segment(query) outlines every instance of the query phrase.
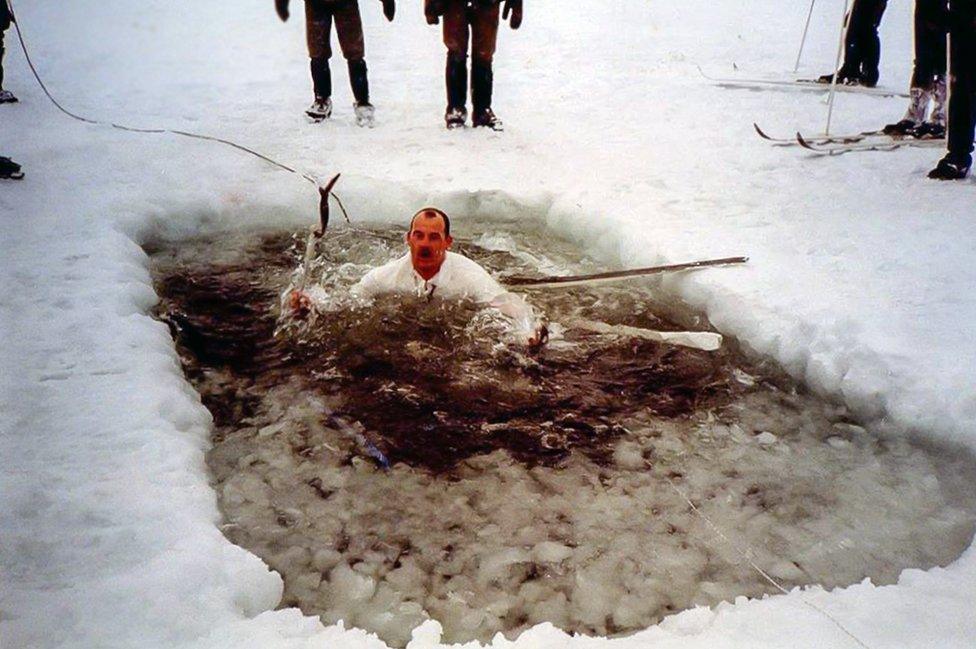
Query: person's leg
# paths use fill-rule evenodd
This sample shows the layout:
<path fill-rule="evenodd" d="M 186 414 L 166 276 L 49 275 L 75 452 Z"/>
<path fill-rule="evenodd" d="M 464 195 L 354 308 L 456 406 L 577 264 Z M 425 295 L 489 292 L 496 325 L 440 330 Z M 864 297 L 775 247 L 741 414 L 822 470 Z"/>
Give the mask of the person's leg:
<path fill-rule="evenodd" d="M 443 38 L 447 51 L 445 75 L 447 102 L 445 117 L 448 128 L 463 126 L 467 116 L 466 108 L 468 75 L 467 70 L 467 54 L 469 42 L 469 17 L 465 0 L 447 0 L 445 7 L 445 12 L 443 16 Z"/>
<path fill-rule="evenodd" d="M 5 52 L 4 45 L 4 31 L 0 29 L 0 90 L 4 89 L 3 88 L 4 75 L 3 60 Z"/>
<path fill-rule="evenodd" d="M 944 129 L 944 106 L 945 90 L 944 79 L 946 59 L 946 19 L 947 0 L 916 0 L 913 19 L 914 53 L 912 74 L 910 84 L 910 103 L 905 115 L 899 122 L 885 126 L 884 133 L 892 135 L 918 134 L 918 129 L 923 128 L 925 135 L 942 137 L 944 133 L 935 133 L 936 127 Z M 939 118 L 938 123 L 924 124 L 929 105 L 934 99 L 936 107 L 933 111 L 933 118 Z"/>
<path fill-rule="evenodd" d="M 349 68 L 350 82 L 356 105 L 364 107 L 370 106 L 367 66 L 365 60 L 365 50 L 363 29 L 358 0 L 349 0 L 335 6 L 333 11 L 340 47 Z"/>
<path fill-rule="evenodd" d="M 947 58 L 948 4 L 947 0 L 916 0 L 916 63 L 912 78 L 913 92 L 916 84 L 932 96 L 932 110 L 927 119 L 923 118 L 922 126 L 917 130 L 916 137 L 943 138 L 946 133 L 946 115 L 947 83 L 946 78 Z"/>
<path fill-rule="evenodd" d="M 851 28 L 857 41 L 856 50 L 859 57 L 859 68 L 852 68 L 858 74 L 861 84 L 871 87 L 876 86 L 879 76 L 880 50 L 880 40 L 877 32 L 887 5 L 887 0 L 856 0 L 851 17 Z"/>
<path fill-rule="evenodd" d="M 323 119 L 329 117 L 331 113 L 331 105 L 332 83 L 329 63 L 332 53 L 330 43 L 332 12 L 327 5 L 319 0 L 306 0 L 305 4 L 306 18 L 306 34 L 315 101 L 308 113 L 312 118 Z"/>
<path fill-rule="evenodd" d="M 493 89 L 493 58 L 496 48 L 499 25 L 500 5 L 495 3 L 476 5 L 473 10 L 472 23 L 472 50 L 471 83 L 474 126 L 488 126 L 492 128 L 501 129 L 501 123 L 494 115 L 491 108 Z"/>
<path fill-rule="evenodd" d="M 950 36 L 949 40 L 950 60 L 949 76 L 950 82 L 948 113 L 947 154 L 928 176 L 940 179 L 960 179 L 965 177 L 972 163 L 973 140 L 976 135 L 976 0 L 951 0 L 949 19 Z"/>

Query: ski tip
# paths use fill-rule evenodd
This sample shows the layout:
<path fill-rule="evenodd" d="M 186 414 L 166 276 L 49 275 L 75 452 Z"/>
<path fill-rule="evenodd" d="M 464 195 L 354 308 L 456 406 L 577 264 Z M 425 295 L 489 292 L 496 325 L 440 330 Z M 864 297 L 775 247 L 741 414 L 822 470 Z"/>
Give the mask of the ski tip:
<path fill-rule="evenodd" d="M 759 136 L 764 139 L 769 140 L 773 139 L 768 135 L 759 127 L 757 123 L 754 122 L 753 125 L 754 129 Z"/>
<path fill-rule="evenodd" d="M 806 140 L 800 132 L 796 132 L 796 137 L 797 143 L 802 147 L 809 150 L 814 151 L 819 151 Z"/>

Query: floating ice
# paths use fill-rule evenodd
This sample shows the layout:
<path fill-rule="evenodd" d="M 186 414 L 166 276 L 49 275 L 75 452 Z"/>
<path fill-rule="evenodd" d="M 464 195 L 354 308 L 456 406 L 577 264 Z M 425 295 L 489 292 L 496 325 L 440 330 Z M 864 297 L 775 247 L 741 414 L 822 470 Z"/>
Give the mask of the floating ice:
<path fill-rule="evenodd" d="M 155 255 L 162 316 L 172 324 L 189 377 L 214 415 L 214 445 L 208 456 L 229 538 L 262 557 L 285 578 L 283 604 L 372 631 L 393 645 L 404 646 L 424 619 L 440 620 L 446 641 L 488 640 L 499 631 L 511 637 L 540 621 L 586 634 L 620 634 L 642 629 L 674 611 L 772 592 L 772 588 L 688 506 L 687 498 L 785 587 L 815 583 L 830 587 L 869 579 L 891 584 L 902 568 L 942 565 L 959 555 L 972 538 L 976 499 L 962 477 L 974 471 L 969 458 L 885 436 L 883 427 L 853 423 L 842 409 L 804 394 L 770 367 L 756 366 L 727 350 L 709 353 L 571 329 L 574 317 L 668 331 L 694 318 L 672 313 L 639 284 L 535 293 L 530 297 L 553 321 L 551 346 L 538 357 L 497 339 L 502 327 L 493 314 L 465 306 L 387 301 L 370 310 L 343 299 L 342 291 L 369 267 L 400 254 L 397 232 L 336 231 L 326 239 L 307 276 L 334 302 L 312 322 L 277 321 L 278 300 L 305 248 L 286 236 L 253 238 L 206 265 L 208 241 Z M 537 234 L 480 232 L 463 250 L 496 272 L 540 273 L 579 269 L 579 251 Z M 364 449 L 364 439 L 382 449 L 394 465 L 384 472 Z"/>

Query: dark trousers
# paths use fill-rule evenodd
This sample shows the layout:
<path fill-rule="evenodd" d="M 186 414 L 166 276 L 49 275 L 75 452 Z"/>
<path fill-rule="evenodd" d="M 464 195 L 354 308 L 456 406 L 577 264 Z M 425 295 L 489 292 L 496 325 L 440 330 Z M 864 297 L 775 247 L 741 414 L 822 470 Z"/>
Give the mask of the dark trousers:
<path fill-rule="evenodd" d="M 911 87 L 932 90 L 935 80 L 945 77 L 947 66 L 948 0 L 916 0 L 914 16 L 914 60 Z"/>
<path fill-rule="evenodd" d="M 447 0 L 443 20 L 443 37 L 450 56 L 464 60 L 467 56 L 470 42 L 471 55 L 474 62 L 491 65 L 496 49 L 497 37 L 499 26 L 500 6 L 498 2 L 474 2 L 469 5 L 468 0 Z"/>
<path fill-rule="evenodd" d="M 976 129 L 976 0 L 950 0 L 949 9 L 949 27 L 950 71 L 948 118 L 948 155 L 958 161 L 969 163 L 973 149 L 973 142 Z"/>
<path fill-rule="evenodd" d="M 323 0 L 306 0 L 306 32 L 308 49 L 310 58 L 320 58 L 329 59 L 332 54 L 330 41 L 332 24 L 334 20 L 339 42 L 344 58 L 348 60 L 359 60 L 364 58 L 365 53 L 363 29 L 357 0 L 348 0 L 336 2 L 327 2 Z"/>
<path fill-rule="evenodd" d="M 331 97 L 332 87 L 329 59 L 332 55 L 331 42 L 331 29 L 334 22 L 342 54 L 348 63 L 351 84 L 357 104 L 369 104 L 369 93 L 365 55 L 364 36 L 358 0 L 305 0 L 307 45 L 309 54 L 314 94 L 319 98 Z"/>
<path fill-rule="evenodd" d="M 4 35 L 3 31 L 0 31 L 0 89 L 4 88 L 3 87 L 4 76 L 3 65 L 3 58 L 5 53 L 4 44 Z"/>
<path fill-rule="evenodd" d="M 880 57 L 880 40 L 878 34 L 878 29 L 887 5 L 887 0 L 855 0 L 849 16 L 845 47 L 844 63 L 841 69 L 841 77 L 860 78 L 877 80 Z"/>

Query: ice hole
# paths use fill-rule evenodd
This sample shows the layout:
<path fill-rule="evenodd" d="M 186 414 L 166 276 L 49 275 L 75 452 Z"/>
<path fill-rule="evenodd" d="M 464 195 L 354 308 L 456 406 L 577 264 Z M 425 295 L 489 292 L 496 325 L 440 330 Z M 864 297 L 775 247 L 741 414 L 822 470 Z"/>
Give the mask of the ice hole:
<path fill-rule="evenodd" d="M 611 635 L 634 633 L 681 609 L 777 592 L 696 515 L 681 492 L 783 586 L 894 582 L 902 569 L 947 565 L 971 543 L 976 519 L 973 459 L 967 454 L 887 434 L 882 423 L 855 422 L 842 406 L 812 397 L 767 362 L 749 361 L 730 344 L 711 353 L 560 327 L 576 317 L 658 329 L 708 329 L 707 319 L 657 295 L 649 281 L 528 292 L 526 297 L 554 322 L 552 343 L 538 355 L 505 341 L 501 322 L 473 306 L 384 299 L 371 308 L 342 303 L 346 288 L 371 267 L 402 254 L 402 226 L 384 229 L 335 229 L 323 241 L 306 277 L 338 302 L 338 308 L 307 323 L 279 320 L 280 295 L 293 281 L 305 248 L 304 233 L 243 234 L 147 247 L 161 300 L 157 315 L 170 324 L 186 373 L 214 417 L 213 446 L 207 457 L 229 539 L 258 555 L 284 577 L 282 605 L 375 632 L 392 646 L 403 647 L 415 627 L 430 617 L 442 623 L 445 642 L 486 641 L 499 631 L 511 638 L 542 621 L 576 634 Z M 455 223 L 456 247 L 500 276 L 605 270 L 547 231 L 505 224 Z M 378 467 L 376 449 L 393 464 L 389 470 Z"/>

